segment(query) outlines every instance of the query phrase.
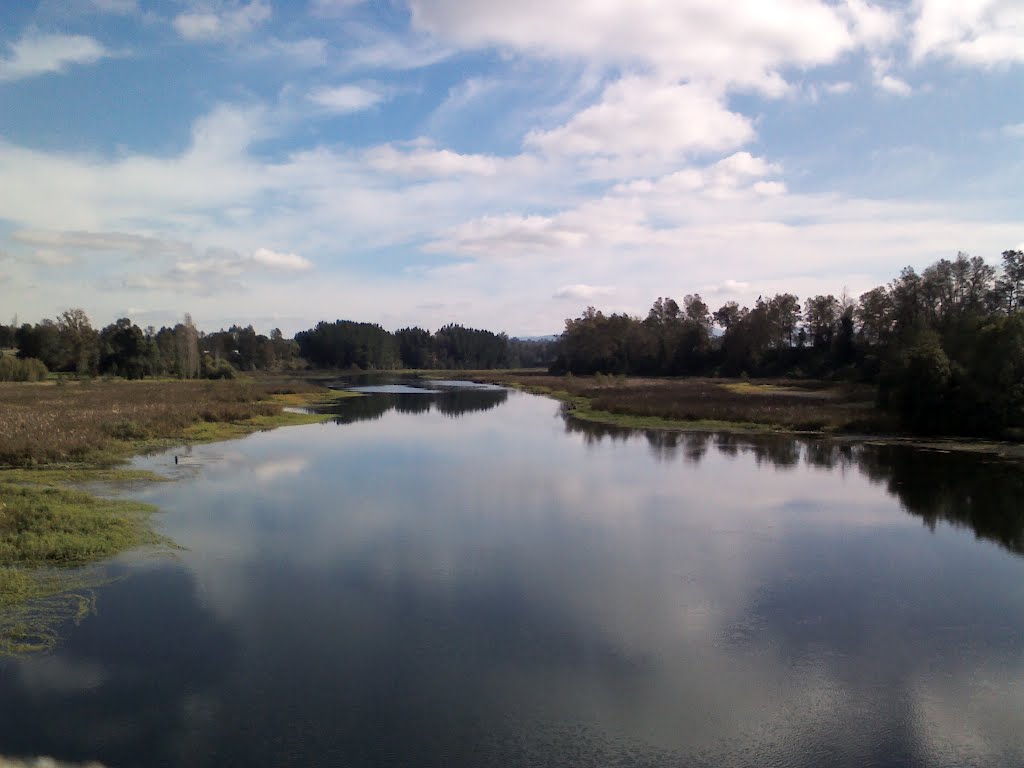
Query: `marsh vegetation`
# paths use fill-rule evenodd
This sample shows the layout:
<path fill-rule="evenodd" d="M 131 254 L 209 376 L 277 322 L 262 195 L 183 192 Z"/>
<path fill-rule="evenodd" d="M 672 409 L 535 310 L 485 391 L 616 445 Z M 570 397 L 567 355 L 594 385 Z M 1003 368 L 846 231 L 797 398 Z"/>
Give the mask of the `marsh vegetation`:
<path fill-rule="evenodd" d="M 62 606 L 82 604 L 69 590 L 82 585 L 78 578 L 62 572 L 147 544 L 168 544 L 153 533 L 149 518 L 152 507 L 134 502 L 100 496 L 69 486 L 94 483 L 113 484 L 162 479 L 152 473 L 118 468 L 118 464 L 138 453 L 178 444 L 226 439 L 282 425 L 308 423 L 328 418 L 322 415 L 285 410 L 285 406 L 325 402 L 340 396 L 313 382 L 268 378 L 263 381 L 63 381 L 34 384 L 0 384 L 0 528 L 0 608 L 5 618 L 0 624 L 0 649 L 36 648 L 48 633 L 46 619 L 67 614 Z M 50 600 L 48 609 L 40 609 L 39 600 Z"/>
<path fill-rule="evenodd" d="M 160 381 L 86 380 L 50 382 L 34 385 L 0 384 L 0 459 L 1 465 L 21 467 L 65 463 L 112 464 L 150 446 L 191 439 L 216 437 L 217 430 L 232 433 L 231 426 L 255 429 L 274 426 L 277 421 L 298 423 L 304 420 L 299 414 L 282 414 L 282 401 L 274 399 L 276 395 L 296 392 L 296 388 L 312 393 L 323 390 L 310 384 L 286 385 L 245 381 Z"/>
<path fill-rule="evenodd" d="M 880 433 L 898 428 L 893 419 L 875 407 L 873 388 L 860 385 L 817 381 L 776 379 L 749 381 L 740 379 L 672 378 L 597 375 L 591 376 L 555 376 L 525 372 L 491 375 L 481 372 L 479 377 L 562 399 L 575 418 L 642 428 L 778 430 L 806 432 L 855 433 Z"/>

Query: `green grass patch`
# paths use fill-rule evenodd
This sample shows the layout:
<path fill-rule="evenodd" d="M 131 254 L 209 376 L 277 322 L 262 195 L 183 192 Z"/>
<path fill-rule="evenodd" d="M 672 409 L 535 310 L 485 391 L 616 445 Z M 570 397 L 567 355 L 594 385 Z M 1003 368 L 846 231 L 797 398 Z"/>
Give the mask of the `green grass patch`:
<path fill-rule="evenodd" d="M 340 389 L 322 389 L 321 391 L 307 392 L 286 392 L 276 393 L 271 396 L 271 400 L 284 406 L 297 407 L 314 407 L 320 405 L 328 405 L 340 401 L 351 398 L 364 396 L 363 393 Z"/>
<path fill-rule="evenodd" d="M 781 431 L 779 427 L 751 422 L 740 422 L 709 419 L 685 420 L 654 416 L 642 416 L 597 410 L 585 405 L 571 409 L 571 418 L 623 428 L 642 429 L 657 429 L 691 431 L 723 431 L 768 432 Z"/>
<path fill-rule="evenodd" d="M 42 485 L 77 485 L 89 483 L 99 483 L 107 485 L 123 485 L 156 482 L 168 482 L 169 478 L 154 472 L 123 467 L 95 467 L 80 465 L 66 465 L 61 467 L 50 466 L 43 468 L 28 469 L 18 468 L 0 469 L 0 483 L 8 483 Z"/>
<path fill-rule="evenodd" d="M 44 485 L 24 485 L 2 481 L 0 485 L 0 562 L 7 564 L 65 566 L 86 564 L 144 544 L 157 544 L 164 541 L 152 531 L 147 518 L 156 509 L 150 505 L 128 500 L 102 498 L 81 491 Z"/>
<path fill-rule="evenodd" d="M 721 386 L 733 393 L 743 395 L 766 394 L 803 394 L 807 390 L 801 390 L 796 388 L 783 386 L 775 384 L 757 384 L 744 381 L 721 384 Z"/>
<path fill-rule="evenodd" d="M 169 545 L 168 541 L 154 533 L 147 518 L 156 508 L 139 502 L 97 497 L 84 492 L 45 484 L 43 479 L 47 473 L 15 472 L 19 478 L 28 477 L 30 482 L 12 482 L 9 470 L 0 484 L 0 564 L 0 629 L 0 656 L 36 652 L 52 648 L 58 640 L 57 628 L 68 619 L 80 620 L 91 611 L 94 604 L 92 589 L 105 581 L 105 577 L 84 571 L 79 567 L 142 545 Z"/>
<path fill-rule="evenodd" d="M 328 414 L 283 411 L 276 414 L 257 416 L 242 421 L 232 422 L 198 422 L 187 427 L 182 434 L 186 442 L 214 442 L 237 439 L 259 431 L 266 431 L 285 426 L 296 426 L 323 422 L 333 418 Z"/>

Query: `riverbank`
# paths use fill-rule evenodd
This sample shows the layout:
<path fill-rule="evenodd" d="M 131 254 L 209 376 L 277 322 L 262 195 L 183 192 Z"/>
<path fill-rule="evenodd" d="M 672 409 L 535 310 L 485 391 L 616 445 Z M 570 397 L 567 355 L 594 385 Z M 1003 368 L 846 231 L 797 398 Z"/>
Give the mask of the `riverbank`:
<path fill-rule="evenodd" d="M 574 418 L 624 427 L 642 428 L 791 432 L 807 434 L 883 434 L 895 432 L 895 425 L 888 415 L 875 407 L 873 388 L 818 381 L 792 380 L 740 380 L 697 378 L 653 378 L 614 376 L 554 376 L 539 372 L 474 372 L 474 378 L 549 396 L 564 402 Z"/>
<path fill-rule="evenodd" d="M 541 371 L 475 371 L 462 374 L 476 381 L 495 383 L 563 401 L 569 418 L 618 428 L 687 431 L 790 434 L 844 441 L 901 444 L 932 450 L 976 453 L 1024 462 L 1024 442 L 917 436 L 902 432 L 894 418 L 876 407 L 873 387 L 811 380 L 757 380 L 689 378 L 655 378 L 608 376 L 553 376 Z"/>
<path fill-rule="evenodd" d="M 69 572 L 139 546 L 170 546 L 155 533 L 149 516 L 156 510 L 147 504 L 96 496 L 74 486 L 99 483 L 109 485 L 167 479 L 153 473 L 122 467 L 134 455 L 179 445 L 225 440 L 276 427 L 320 422 L 331 417 L 303 409 L 356 395 L 330 389 L 315 381 L 264 377 L 259 380 L 221 381 L 93 381 L 0 385 L 0 579 L 0 653 L 35 649 L 42 641 L 40 628 L 28 617 L 14 615 L 21 606 L 89 585 Z"/>

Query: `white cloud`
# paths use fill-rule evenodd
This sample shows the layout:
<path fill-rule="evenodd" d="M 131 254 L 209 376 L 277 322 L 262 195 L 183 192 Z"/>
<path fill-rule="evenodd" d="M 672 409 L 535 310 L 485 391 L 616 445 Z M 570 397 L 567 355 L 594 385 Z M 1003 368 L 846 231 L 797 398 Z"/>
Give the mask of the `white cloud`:
<path fill-rule="evenodd" d="M 914 89 L 904 80 L 888 73 L 892 65 L 892 60 L 879 57 L 874 57 L 871 62 L 874 81 L 878 88 L 892 95 L 903 97 L 909 96 Z"/>
<path fill-rule="evenodd" d="M 834 95 L 840 95 L 849 93 L 854 90 L 854 84 L 848 81 L 838 81 L 824 84 L 824 90 L 828 93 Z"/>
<path fill-rule="evenodd" d="M 187 251 L 190 247 L 184 243 L 159 239 L 142 235 L 110 232 L 56 231 L 23 229 L 14 231 L 10 237 L 13 241 L 25 244 L 43 246 L 50 249 L 71 249 L 95 252 L 126 252 L 136 254 L 154 255 Z"/>
<path fill-rule="evenodd" d="M 747 152 L 738 152 L 715 163 L 712 170 L 714 175 L 724 183 L 734 184 L 738 181 L 780 173 L 782 169 L 779 164 L 766 161 L 763 157 L 754 156 Z"/>
<path fill-rule="evenodd" d="M 247 35 L 271 17 L 271 9 L 269 4 L 260 0 L 253 0 L 247 4 L 231 4 L 227 6 L 209 6 L 201 10 L 185 12 L 175 17 L 172 24 L 181 37 L 190 41 L 211 41 L 236 40 Z"/>
<path fill-rule="evenodd" d="M 723 294 L 732 295 L 744 294 L 750 291 L 752 285 L 748 282 L 731 279 L 727 279 L 719 284 L 708 285 L 702 288 L 702 293 L 714 295 L 719 295 Z"/>
<path fill-rule="evenodd" d="M 857 294 L 891 278 L 900 264 L 922 265 L 939 256 L 948 256 L 952 243 L 980 243 L 975 252 L 997 252 L 1000 242 L 1012 242 L 1016 226 L 1011 220 L 972 221 L 972 215 L 950 207 L 788 192 L 783 181 L 770 179 L 783 171 L 779 165 L 743 152 L 714 164 L 680 170 L 659 178 L 618 184 L 604 198 L 587 200 L 549 215 L 486 216 L 450 229 L 429 249 L 470 258 L 473 269 L 437 271 L 436 280 L 471 287 L 486 276 L 495 281 L 511 281 L 510 290 L 530 291 L 538 273 L 563 286 L 571 298 L 571 286 L 616 286 L 614 311 L 637 312 L 670 285 L 681 294 L 695 289 L 723 294 L 749 304 L 758 293 L 792 289 L 800 295 L 838 292 L 844 284 Z M 722 274 L 744 274 L 744 279 L 721 279 Z"/>
<path fill-rule="evenodd" d="M 779 95 L 779 70 L 792 66 L 805 67 L 830 63 L 862 42 L 875 44 L 892 36 L 893 17 L 875 6 L 856 0 L 838 6 L 816 0 L 737 0 L 715 4 L 704 0 L 651 0 L 641 3 L 596 3 L 589 0 L 564 0 L 555 4 L 544 0 L 411 0 L 413 24 L 443 39 L 471 48 L 495 46 L 535 55 L 645 66 L 673 78 L 696 79 L 765 90 Z"/>
<path fill-rule="evenodd" d="M 521 216 L 509 214 L 498 216 L 487 216 L 467 222 L 452 229 L 441 239 L 431 244 L 428 249 L 435 252 L 455 252 L 480 258 L 513 258 L 566 249 L 578 248 L 585 240 L 587 235 L 554 218 L 541 216 Z"/>
<path fill-rule="evenodd" d="M 408 41 L 390 37 L 374 37 L 347 51 L 341 62 L 346 69 L 365 69 L 410 70 L 431 66 L 453 56 L 453 50 L 449 47 L 438 45 L 436 41 L 429 39 Z"/>
<path fill-rule="evenodd" d="M 312 269 L 313 265 L 309 260 L 294 253 L 282 253 L 264 248 L 259 248 L 248 255 L 241 255 L 222 249 L 210 249 L 204 256 L 178 261 L 174 266 L 170 274 L 184 278 L 204 278 L 238 277 L 256 271 L 287 272 L 303 272 Z"/>
<path fill-rule="evenodd" d="M 293 253 L 283 253 L 260 247 L 248 255 L 221 248 L 211 248 L 200 254 L 195 249 L 189 257 L 178 260 L 168 269 L 158 272 L 146 271 L 133 273 L 105 285 L 108 290 L 145 291 L 175 293 L 190 293 L 200 296 L 212 296 L 229 288 L 237 292 L 250 287 L 241 282 L 246 279 L 269 274 L 305 273 L 313 268 L 312 261 Z"/>
<path fill-rule="evenodd" d="M 1024 9 L 1019 0 L 916 0 L 917 18 L 914 24 L 912 50 L 914 58 L 919 61 L 930 56 L 950 58 L 964 65 L 985 67 L 1016 62 L 1024 62 Z"/>
<path fill-rule="evenodd" d="M 553 298 L 558 299 L 581 300 L 589 301 L 598 298 L 610 296 L 614 293 L 614 288 L 607 286 L 596 286 L 579 283 L 577 284 L 565 285 L 555 291 Z"/>
<path fill-rule="evenodd" d="M 878 81 L 878 86 L 883 90 L 891 94 L 902 97 L 909 96 L 912 92 L 912 88 L 905 80 L 888 75 L 883 75 Z"/>
<path fill-rule="evenodd" d="M 365 158 L 370 167 L 383 173 L 414 177 L 438 177 L 467 175 L 492 176 L 498 172 L 499 160 L 491 156 L 458 153 L 445 149 L 436 149 L 431 146 L 417 146 L 404 152 L 392 145 L 382 145 L 366 151 Z"/>
<path fill-rule="evenodd" d="M 75 258 L 65 252 L 49 249 L 39 249 L 34 252 L 32 260 L 37 263 L 47 266 L 56 267 L 69 265 L 75 262 Z"/>
<path fill-rule="evenodd" d="M 787 193 L 787 188 L 784 182 L 776 181 L 759 181 L 752 185 L 753 191 L 759 195 L 766 196 L 778 196 Z"/>
<path fill-rule="evenodd" d="M 764 177 L 781 173 L 782 169 L 780 165 L 742 151 L 733 154 L 705 168 L 689 167 L 663 176 L 655 181 L 643 180 L 615 186 L 613 192 L 626 198 L 645 197 L 668 195 L 700 194 L 712 199 L 722 200 L 784 194 L 787 189 L 782 181 L 764 180 Z"/>
<path fill-rule="evenodd" d="M 307 259 L 294 253 L 276 252 L 266 248 L 259 248 L 252 254 L 251 261 L 255 264 L 272 270 L 290 272 L 310 270 L 314 265 Z"/>
<path fill-rule="evenodd" d="M 1004 125 L 1000 131 L 1006 136 L 1016 138 L 1024 138 L 1024 122 Z"/>
<path fill-rule="evenodd" d="M 25 36 L 8 46 L 9 50 L 8 55 L 0 59 L 0 81 L 12 81 L 48 73 L 62 73 L 71 65 L 91 64 L 111 55 L 99 42 L 89 36 L 75 35 L 51 34 Z"/>
<path fill-rule="evenodd" d="M 378 91 L 356 85 L 341 85 L 343 86 L 321 88 L 310 92 L 308 96 L 309 100 L 329 111 L 339 114 L 353 113 L 365 110 L 382 103 L 385 99 L 385 95 Z"/>
<path fill-rule="evenodd" d="M 579 112 L 564 125 L 550 130 L 529 132 L 524 142 L 527 146 L 554 155 L 591 155 L 611 157 L 647 157 L 674 159 L 688 152 L 729 150 L 749 141 L 755 136 L 751 121 L 741 114 L 729 111 L 720 97 L 697 85 L 677 85 L 630 75 L 610 84 L 604 91 L 598 103 Z"/>
<path fill-rule="evenodd" d="M 176 155 L 56 153 L 31 150 L 0 141 L 0 208 L 6 225 L 22 231 L 8 240 L 15 283 L 31 280 L 28 254 L 41 249 L 79 260 L 105 289 L 87 309 L 94 318 L 111 317 L 128 306 L 187 306 L 203 328 L 254 318 L 253 307 L 273 307 L 287 333 L 308 326 L 343 302 L 350 314 L 391 327 L 457 321 L 524 334 L 547 333 L 559 329 L 564 305 L 550 300 L 555 286 L 615 287 L 614 311 L 641 311 L 657 295 L 723 283 L 723 276 L 740 276 L 757 290 L 745 296 L 737 278 L 729 296 L 750 303 L 759 291 L 836 292 L 845 284 L 855 294 L 891 278 L 901 264 L 922 265 L 957 248 L 994 255 L 1020 239 L 1018 220 L 963 201 L 948 205 L 855 199 L 839 194 L 793 194 L 784 181 L 804 171 L 743 150 L 689 164 L 672 156 L 648 177 L 602 185 L 576 168 L 591 158 L 523 155 L 508 157 L 467 154 L 428 141 L 398 142 L 366 150 L 314 145 L 270 158 L 252 144 L 285 126 L 269 109 L 223 105 L 196 122 L 189 146 Z M 3 298 L 10 311 L 37 318 L 81 303 L 81 280 L 48 271 L 45 294 L 27 298 L 6 285 Z M 378 250 L 414 254 L 415 266 L 372 272 L 365 267 Z"/>
<path fill-rule="evenodd" d="M 875 47 L 884 46 L 897 40 L 903 32 L 904 22 L 902 14 L 887 9 L 861 0 L 845 0 L 845 5 L 838 8 L 845 12 L 851 21 L 856 37 L 869 47 Z"/>

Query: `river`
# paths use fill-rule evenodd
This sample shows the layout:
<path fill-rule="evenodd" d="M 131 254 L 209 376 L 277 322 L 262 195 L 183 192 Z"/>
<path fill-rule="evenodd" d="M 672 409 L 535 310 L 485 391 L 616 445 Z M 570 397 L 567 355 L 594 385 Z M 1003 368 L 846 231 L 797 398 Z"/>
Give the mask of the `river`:
<path fill-rule="evenodd" d="M 1024 470 L 986 458 L 890 446 L 721 434 L 628 432 L 574 422 L 551 400 L 504 389 L 405 382 L 337 405 L 336 420 L 141 458 L 135 463 L 176 477 L 127 492 L 159 506 L 158 525 L 182 551 L 130 553 L 107 564 L 92 614 L 59 626 L 60 643 L 49 653 L 0 661 L 0 755 L 50 755 L 127 766 L 1021 766 L 1024 754 Z"/>

